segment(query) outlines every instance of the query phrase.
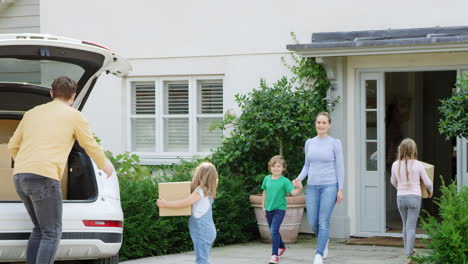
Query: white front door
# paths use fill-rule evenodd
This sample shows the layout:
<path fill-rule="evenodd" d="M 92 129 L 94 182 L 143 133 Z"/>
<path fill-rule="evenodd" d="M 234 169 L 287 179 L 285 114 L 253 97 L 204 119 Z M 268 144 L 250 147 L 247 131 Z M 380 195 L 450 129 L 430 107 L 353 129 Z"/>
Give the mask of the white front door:
<path fill-rule="evenodd" d="M 358 153 L 359 157 L 360 177 L 359 185 L 360 201 L 360 210 L 359 233 L 381 233 L 385 232 L 385 193 L 385 122 L 384 110 L 385 110 L 384 72 L 367 72 L 360 74 L 360 89 L 359 132 L 360 151 Z"/>

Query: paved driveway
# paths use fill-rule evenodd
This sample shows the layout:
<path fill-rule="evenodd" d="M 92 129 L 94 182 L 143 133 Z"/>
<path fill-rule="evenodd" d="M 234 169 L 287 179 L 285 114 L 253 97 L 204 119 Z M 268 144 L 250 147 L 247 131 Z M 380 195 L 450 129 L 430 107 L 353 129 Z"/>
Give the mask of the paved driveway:
<path fill-rule="evenodd" d="M 401 264 L 406 263 L 402 248 L 396 247 L 363 246 L 345 245 L 339 241 L 334 240 L 330 242 L 329 252 L 329 256 L 323 263 L 328 264 L 337 263 L 342 264 L 368 264 L 372 263 L 387 264 Z M 231 245 L 222 247 L 213 248 L 211 256 L 211 264 L 230 264 L 247 263 L 251 264 L 264 263 L 268 263 L 271 252 L 270 245 L 259 242 L 252 242 L 248 243 Z M 304 237 L 296 244 L 291 244 L 287 245 L 288 249 L 279 262 L 286 264 L 313 263 L 314 254 L 313 250 L 316 244 L 315 238 Z M 170 255 L 145 258 L 120 262 L 123 264 L 176 264 L 195 263 L 194 251 L 185 253 Z"/>

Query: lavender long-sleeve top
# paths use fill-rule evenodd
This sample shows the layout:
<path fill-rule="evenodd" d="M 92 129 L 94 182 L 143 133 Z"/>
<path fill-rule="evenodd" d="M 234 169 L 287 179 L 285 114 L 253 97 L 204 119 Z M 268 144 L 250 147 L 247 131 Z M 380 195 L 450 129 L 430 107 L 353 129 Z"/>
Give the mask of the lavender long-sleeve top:
<path fill-rule="evenodd" d="M 315 137 L 305 142 L 305 163 L 303 168 L 298 177 L 301 181 L 308 176 L 307 185 L 321 185 L 338 183 L 338 188 L 343 190 L 344 178 L 344 161 L 342 147 L 340 140 L 328 136 L 324 138 Z"/>

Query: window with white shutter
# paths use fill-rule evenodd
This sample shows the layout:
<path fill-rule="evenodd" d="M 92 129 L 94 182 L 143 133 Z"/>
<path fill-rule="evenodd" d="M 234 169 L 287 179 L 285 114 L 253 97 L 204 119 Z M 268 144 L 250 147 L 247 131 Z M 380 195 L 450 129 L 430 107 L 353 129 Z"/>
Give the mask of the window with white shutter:
<path fill-rule="evenodd" d="M 187 81 L 183 81 L 181 82 L 164 82 L 164 106 L 165 110 L 164 117 L 164 147 L 164 152 L 189 152 L 189 86 Z"/>
<path fill-rule="evenodd" d="M 223 79 L 189 77 L 182 79 L 178 77 L 173 79 L 153 78 L 145 79 L 145 81 L 130 81 L 131 93 L 129 114 L 130 118 L 130 150 L 150 159 L 171 159 L 179 157 L 190 157 L 194 155 L 207 153 L 216 149 L 222 142 L 222 131 L 218 128 L 223 119 Z"/>
<path fill-rule="evenodd" d="M 223 84 L 221 80 L 208 80 L 204 81 L 198 81 L 198 93 L 197 133 L 198 137 L 197 142 L 197 152 L 208 152 L 216 149 L 222 142 L 222 131 L 218 127 L 222 121 L 223 107 Z"/>
<path fill-rule="evenodd" d="M 131 145 L 131 150 L 135 152 L 152 152 L 156 151 L 156 143 L 155 138 L 156 130 L 155 121 L 156 107 L 155 82 L 140 83 L 136 82 L 132 84 L 132 90 L 131 97 L 132 102 L 131 121 L 132 140 Z"/>

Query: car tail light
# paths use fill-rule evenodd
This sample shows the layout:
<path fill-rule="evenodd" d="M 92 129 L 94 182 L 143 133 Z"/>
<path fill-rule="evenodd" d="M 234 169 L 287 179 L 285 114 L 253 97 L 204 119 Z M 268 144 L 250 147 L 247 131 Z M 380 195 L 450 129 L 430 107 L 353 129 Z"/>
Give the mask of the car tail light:
<path fill-rule="evenodd" d="M 123 223 L 122 221 L 106 220 L 83 220 L 83 222 L 85 226 L 96 227 L 123 227 Z"/>

